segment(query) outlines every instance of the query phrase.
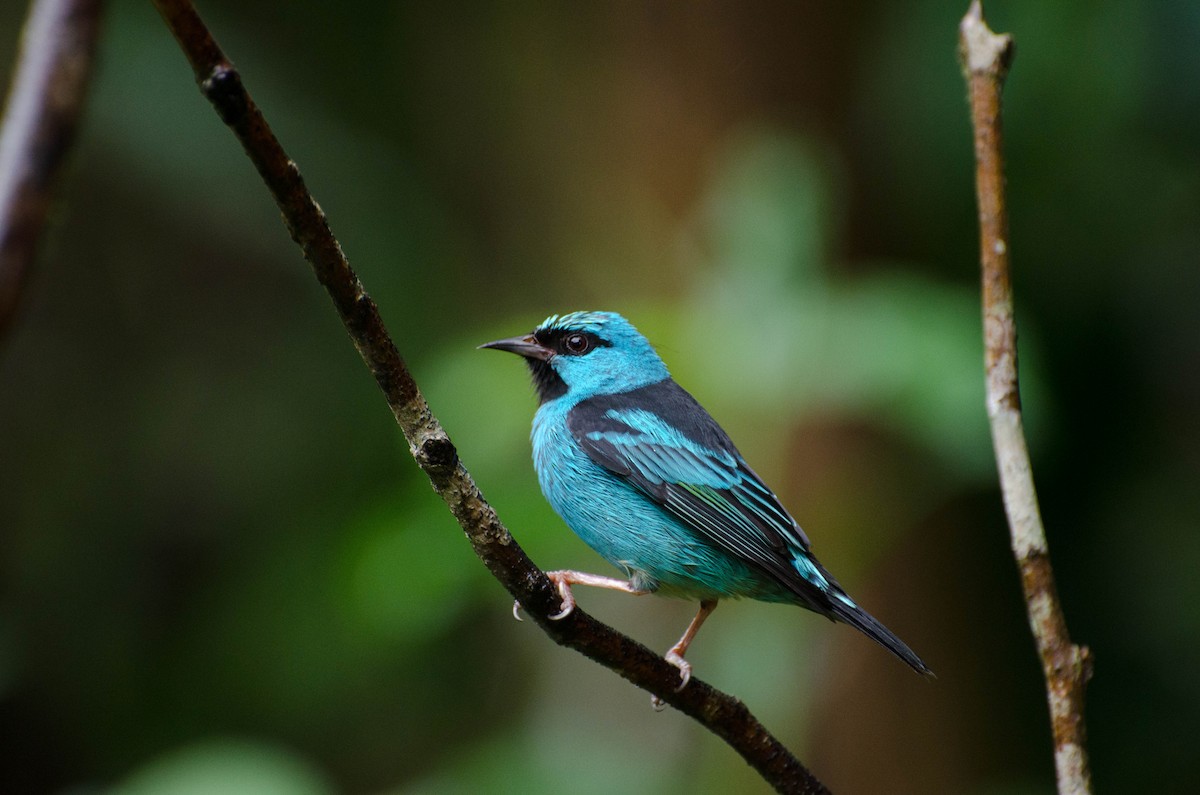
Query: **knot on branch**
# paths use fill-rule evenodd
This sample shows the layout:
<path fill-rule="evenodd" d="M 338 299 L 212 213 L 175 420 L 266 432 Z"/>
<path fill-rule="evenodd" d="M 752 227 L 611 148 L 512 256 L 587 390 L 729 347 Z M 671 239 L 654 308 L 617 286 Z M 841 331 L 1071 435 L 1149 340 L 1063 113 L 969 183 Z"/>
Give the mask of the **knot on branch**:
<path fill-rule="evenodd" d="M 1085 645 L 1076 646 L 1076 658 L 1079 669 L 1079 679 L 1081 683 L 1086 683 L 1092 679 L 1094 672 L 1093 661 L 1094 659 L 1090 648 Z"/>
<path fill-rule="evenodd" d="M 446 474 L 458 464 L 457 450 L 451 441 L 445 436 L 433 436 L 424 440 L 415 451 L 415 455 L 420 466 L 427 472 L 441 474 Z"/>
<path fill-rule="evenodd" d="M 201 90 L 213 105 L 223 122 L 230 126 L 238 125 L 245 116 L 249 105 L 247 95 L 237 70 L 230 64 L 222 63 L 214 68 L 208 77 L 201 84 Z"/>

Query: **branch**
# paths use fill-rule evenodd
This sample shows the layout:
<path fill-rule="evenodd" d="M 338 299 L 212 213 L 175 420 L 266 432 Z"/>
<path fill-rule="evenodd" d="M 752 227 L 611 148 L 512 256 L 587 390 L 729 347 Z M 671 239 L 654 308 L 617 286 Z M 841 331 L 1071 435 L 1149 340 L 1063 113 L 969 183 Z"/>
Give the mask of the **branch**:
<path fill-rule="evenodd" d="M 73 142 L 84 105 L 98 36 L 102 0 L 34 0 L 27 19 L 0 134 L 0 338 L 13 324 L 24 285 L 36 255 L 41 232 L 50 209 L 54 186 Z"/>
<path fill-rule="evenodd" d="M 1014 52 L 1011 36 L 993 34 L 984 19 L 980 0 L 974 0 L 960 25 L 959 55 L 968 85 L 977 169 L 977 194 L 980 228 L 987 407 L 1013 550 L 1021 575 L 1030 626 L 1041 658 L 1052 722 L 1058 790 L 1061 795 L 1081 795 L 1092 792 L 1083 713 L 1085 684 L 1093 672 L 1090 651 L 1071 642 L 1057 593 L 1035 490 L 1023 428 L 1018 385 L 1016 330 L 1008 244 L 1008 224 L 1002 160 L 1001 91 Z"/>
<path fill-rule="evenodd" d="M 728 743 L 780 793 L 827 793 L 827 789 L 737 700 L 695 679 L 677 693 L 678 670 L 646 647 L 595 620 L 578 608 L 561 622 L 546 618 L 559 610 L 559 600 L 547 576 L 533 564 L 494 513 L 458 457 L 454 446 L 429 408 L 379 316 L 377 308 L 348 263 L 323 214 L 306 187 L 295 163 L 287 156 L 241 82 L 239 74 L 220 49 L 189 0 L 153 0 L 191 64 L 202 93 L 210 100 L 223 122 L 235 133 L 281 210 L 286 227 L 332 299 L 352 341 L 381 388 L 416 461 L 458 521 L 479 559 L 554 641 L 582 653 L 687 714 Z"/>

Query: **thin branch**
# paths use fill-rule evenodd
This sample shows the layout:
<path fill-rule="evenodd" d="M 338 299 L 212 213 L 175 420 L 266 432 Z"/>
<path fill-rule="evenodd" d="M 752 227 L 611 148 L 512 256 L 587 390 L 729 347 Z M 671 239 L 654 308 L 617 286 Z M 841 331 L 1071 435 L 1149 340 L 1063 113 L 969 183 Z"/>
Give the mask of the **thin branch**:
<path fill-rule="evenodd" d="M 102 0 L 34 0 L 22 34 L 20 51 L 0 133 L 0 339 L 11 328 L 52 201 L 53 190 L 72 144 L 84 106 L 94 58 L 100 22 Z"/>
<path fill-rule="evenodd" d="M 1091 791 L 1084 716 L 1084 689 L 1093 669 L 1089 649 L 1072 644 L 1057 593 L 1035 490 L 1023 428 L 1018 383 L 1017 351 L 1002 152 L 1001 91 L 1014 53 L 1011 36 L 994 34 L 987 26 L 979 0 L 974 0 L 960 25 L 960 58 L 968 85 L 977 163 L 977 195 L 980 226 L 987 407 L 1013 550 L 1021 575 L 1030 626 L 1042 661 L 1052 722 L 1058 790 L 1062 795 L 1082 795 Z"/>
<path fill-rule="evenodd" d="M 652 651 L 576 609 L 567 619 L 555 622 L 546 618 L 560 609 L 557 595 L 544 573 L 533 564 L 500 521 L 460 461 L 455 448 L 429 408 L 381 320 L 376 307 L 348 263 L 323 214 L 305 186 L 296 164 L 287 157 L 241 80 L 188 0 L 153 0 L 192 65 L 199 87 L 243 146 L 281 210 L 287 228 L 331 298 L 355 346 L 378 383 L 418 463 L 461 526 L 478 557 L 554 641 L 579 651 L 688 715 L 728 743 L 780 793 L 824 793 L 828 790 L 737 700 L 696 679 L 677 693 L 678 670 Z"/>

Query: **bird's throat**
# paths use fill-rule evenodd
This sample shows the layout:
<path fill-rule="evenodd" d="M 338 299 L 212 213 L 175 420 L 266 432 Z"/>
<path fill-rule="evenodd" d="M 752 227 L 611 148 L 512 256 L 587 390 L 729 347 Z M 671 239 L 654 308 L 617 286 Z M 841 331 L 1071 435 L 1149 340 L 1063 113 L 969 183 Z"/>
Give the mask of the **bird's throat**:
<path fill-rule="evenodd" d="M 530 358 L 526 358 L 526 362 L 529 367 L 538 396 L 540 405 L 565 395 L 568 390 L 567 385 L 553 368 L 548 361 Z"/>

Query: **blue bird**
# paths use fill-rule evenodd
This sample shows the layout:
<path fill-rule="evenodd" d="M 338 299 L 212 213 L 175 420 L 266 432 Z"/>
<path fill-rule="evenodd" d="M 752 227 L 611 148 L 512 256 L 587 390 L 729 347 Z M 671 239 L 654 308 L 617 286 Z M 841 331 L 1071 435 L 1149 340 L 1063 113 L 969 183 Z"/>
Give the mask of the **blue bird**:
<path fill-rule="evenodd" d="M 856 628 L 924 675 L 933 673 L 907 645 L 852 600 L 812 553 L 808 537 L 741 455 L 725 432 L 698 402 L 671 378 L 666 366 L 649 342 L 621 315 L 609 312 L 575 312 L 548 318 L 529 335 L 494 341 L 479 347 L 515 352 L 527 361 L 540 402 L 532 426 L 533 459 L 544 497 L 579 537 L 627 576 L 621 579 L 568 570 L 548 572 L 562 599 L 561 609 L 552 619 L 564 618 L 574 609 L 573 584 L 596 586 L 638 595 L 651 593 L 699 600 L 700 608 L 687 630 L 664 657 L 681 671 L 681 689 L 691 678 L 691 665 L 683 658 L 691 642 L 720 599 L 744 597 L 770 602 L 795 604 Z"/>

